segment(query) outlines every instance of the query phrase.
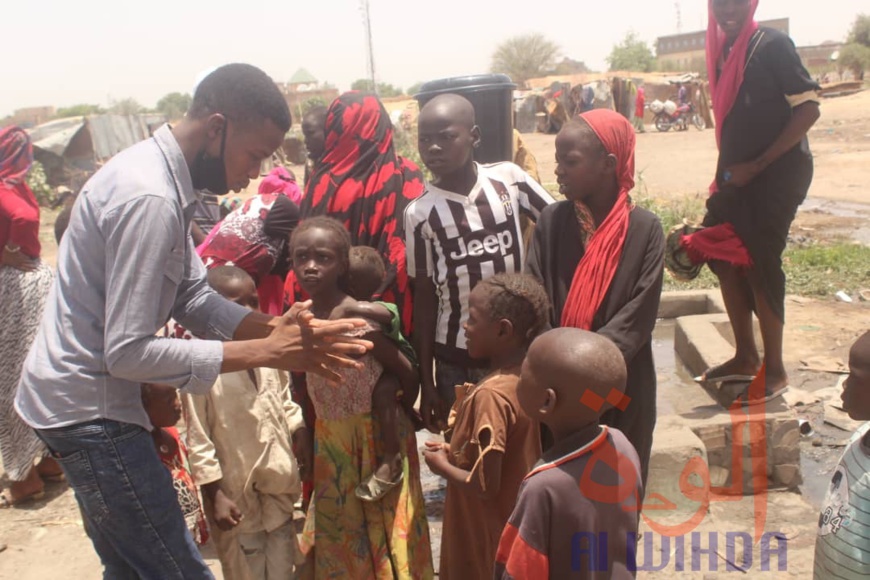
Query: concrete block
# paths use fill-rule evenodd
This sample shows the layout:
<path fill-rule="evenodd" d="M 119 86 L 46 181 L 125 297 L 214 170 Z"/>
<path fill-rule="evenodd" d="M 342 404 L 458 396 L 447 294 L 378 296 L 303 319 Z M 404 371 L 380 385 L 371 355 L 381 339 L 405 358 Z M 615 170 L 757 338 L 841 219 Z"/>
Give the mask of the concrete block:
<path fill-rule="evenodd" d="M 720 414 L 695 421 L 687 421 L 687 425 L 704 444 L 713 487 L 723 487 L 722 493 L 740 495 L 751 495 L 760 488 L 761 478 L 765 480 L 767 489 L 781 488 L 794 489 L 802 482 L 799 441 L 800 436 L 797 418 L 793 411 L 780 403 L 780 407 L 772 404 L 731 412 L 723 410 Z M 717 483 L 712 481 L 715 473 Z"/>
<path fill-rule="evenodd" d="M 688 291 L 674 291 L 662 293 L 658 313 L 658 318 L 665 319 L 673 319 L 686 316 L 703 315 L 709 313 L 710 297 L 708 291 L 702 291 L 690 290 Z"/>
<path fill-rule="evenodd" d="M 722 299 L 721 291 L 717 290 L 707 290 L 707 296 L 708 302 L 707 313 L 711 314 L 718 313 L 725 313 L 727 312 L 725 307 L 723 297 Z"/>
<path fill-rule="evenodd" d="M 684 521 L 696 513 L 703 502 L 687 498 L 680 489 L 681 475 L 693 459 L 697 457 L 706 465 L 707 459 L 704 443 L 689 427 L 678 424 L 670 424 L 666 421 L 657 425 L 650 463 L 646 494 L 646 503 L 660 505 L 664 502 L 669 508 L 654 511 L 656 520 L 665 520 Z M 700 494 L 706 500 L 709 496 L 709 487 L 705 483 L 703 478 L 696 473 L 692 473 L 687 479 L 692 487 L 701 489 Z"/>
<path fill-rule="evenodd" d="M 734 351 L 733 347 L 722 335 L 715 324 L 722 322 L 727 322 L 727 315 L 721 314 L 682 317 L 677 319 L 675 331 L 675 351 L 687 368 L 695 375 L 700 375 L 711 365 L 726 361 L 733 356 Z"/>

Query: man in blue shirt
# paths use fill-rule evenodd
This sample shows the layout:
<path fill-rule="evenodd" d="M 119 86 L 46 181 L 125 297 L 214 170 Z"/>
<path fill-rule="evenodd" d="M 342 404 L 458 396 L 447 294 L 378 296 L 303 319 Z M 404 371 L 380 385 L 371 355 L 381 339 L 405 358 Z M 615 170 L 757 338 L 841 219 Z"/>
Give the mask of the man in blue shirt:
<path fill-rule="evenodd" d="M 263 367 L 318 373 L 340 379 L 330 367 L 356 365 L 341 354 L 365 352 L 368 343 L 333 337 L 352 328 L 361 321 L 315 322 L 303 304 L 280 319 L 252 312 L 219 296 L 206 284 L 204 267 L 195 252 L 189 233 L 201 189 L 221 195 L 242 189 L 259 174 L 260 163 L 279 147 L 292 121 L 287 104 L 273 81 L 258 68 L 235 63 L 215 70 L 199 84 L 188 114 L 175 127 L 163 126 L 150 138 L 116 155 L 82 188 L 59 251 L 57 277 L 46 304 L 43 320 L 24 367 L 15 406 L 22 419 L 35 429 L 62 467 L 81 507 L 86 529 L 104 565 L 106 578 L 178 579 L 212 578 L 188 532 L 168 473 L 160 461 L 150 435 L 151 425 L 140 400 L 142 383 L 165 383 L 190 393 L 207 393 L 220 373 Z M 171 316 L 204 340 L 185 341 L 156 338 L 155 333 Z"/>

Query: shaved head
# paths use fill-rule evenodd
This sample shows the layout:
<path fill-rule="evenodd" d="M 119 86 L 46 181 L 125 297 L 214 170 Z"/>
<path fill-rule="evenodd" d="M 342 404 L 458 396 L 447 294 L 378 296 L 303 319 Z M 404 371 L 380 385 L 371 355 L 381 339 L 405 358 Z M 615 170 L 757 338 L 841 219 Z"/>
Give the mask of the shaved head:
<path fill-rule="evenodd" d="M 543 423 L 555 434 L 573 433 L 588 426 L 598 424 L 602 412 L 615 405 L 620 408 L 630 402 L 623 397 L 626 385 L 627 371 L 622 353 L 611 340 L 595 333 L 573 328 L 560 328 L 549 331 L 537 338 L 530 347 L 522 367 L 517 396 L 521 406 L 527 414 Z"/>
<path fill-rule="evenodd" d="M 870 330 L 857 339 L 857 340 L 850 349 L 850 360 L 857 362 L 865 366 L 870 367 Z"/>
<path fill-rule="evenodd" d="M 436 120 L 448 120 L 452 123 L 460 124 L 470 129 L 476 125 L 474 108 L 470 101 L 459 95 L 450 93 L 436 96 L 423 107 L 420 113 L 420 122 Z"/>
<path fill-rule="evenodd" d="M 563 397 L 578 401 L 586 389 L 591 390 L 605 399 L 613 388 L 624 393 L 627 375 L 624 359 L 621 352 L 612 341 L 596 333 L 572 328 L 558 328 L 545 333 L 533 342 L 528 352 L 528 364 L 535 377 L 540 377 L 547 388 L 551 388 Z"/>
<path fill-rule="evenodd" d="M 464 97 L 454 94 L 443 94 L 433 98 L 422 109 L 418 119 L 418 148 L 422 160 L 434 177 L 433 181 L 436 185 L 466 196 L 470 191 L 459 191 L 470 176 L 472 182 L 477 179 L 474 167 L 474 150 L 480 143 L 480 130 L 475 123 L 475 113 L 472 104 Z"/>

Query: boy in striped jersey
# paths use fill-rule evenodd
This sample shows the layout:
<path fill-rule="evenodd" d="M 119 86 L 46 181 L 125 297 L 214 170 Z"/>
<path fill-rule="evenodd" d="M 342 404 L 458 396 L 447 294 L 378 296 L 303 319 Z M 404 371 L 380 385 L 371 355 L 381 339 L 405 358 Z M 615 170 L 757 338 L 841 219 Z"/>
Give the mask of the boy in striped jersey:
<path fill-rule="evenodd" d="M 845 451 L 833 476 L 819 519 L 819 531 L 815 547 L 814 578 L 818 580 L 842 579 L 849 580 L 870 577 L 870 423 L 866 423 L 855 433 Z M 853 420 L 870 421 L 870 331 L 859 338 L 850 351 L 849 363 L 850 373 L 845 383 L 842 395 L 843 408 Z"/>
<path fill-rule="evenodd" d="M 415 339 L 421 374 L 421 411 L 426 427 L 436 432 L 444 428 L 448 412 L 455 399 L 455 386 L 467 383 L 478 383 L 487 373 L 487 363 L 473 360 L 468 356 L 463 328 L 468 316 L 468 299 L 472 289 L 481 280 L 500 273 L 520 273 L 525 260 L 520 215 L 536 220 L 543 208 L 554 201 L 548 192 L 519 167 L 510 162 L 482 165 L 474 161 L 473 154 L 480 141 L 480 131 L 475 122 L 474 108 L 466 98 L 452 94 L 445 94 L 434 98 L 423 107 L 419 116 L 418 143 L 421 158 L 433 175 L 423 194 L 405 209 L 405 234 L 408 275 L 414 279 L 415 300 L 414 313 Z"/>

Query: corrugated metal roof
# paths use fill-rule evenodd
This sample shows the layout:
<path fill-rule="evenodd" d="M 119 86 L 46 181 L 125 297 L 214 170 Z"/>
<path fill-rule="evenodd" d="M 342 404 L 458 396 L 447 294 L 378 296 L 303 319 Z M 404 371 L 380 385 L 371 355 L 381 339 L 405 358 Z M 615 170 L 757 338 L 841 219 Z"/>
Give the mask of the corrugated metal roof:
<path fill-rule="evenodd" d="M 90 132 L 95 160 L 105 160 L 136 143 L 149 137 L 154 130 L 167 121 L 164 115 L 154 113 L 138 115 L 99 115 L 62 119 L 43 124 L 29 131 L 34 146 L 62 157 L 74 137 L 84 128 Z"/>
<path fill-rule="evenodd" d="M 126 115 L 107 115 L 91 116 L 87 118 L 88 129 L 91 135 L 95 157 L 100 160 L 107 159 L 138 142 L 150 137 L 151 131 L 166 122 L 165 116 L 160 114 Z"/>
<path fill-rule="evenodd" d="M 62 157 L 66 149 L 69 144 L 78 132 L 85 126 L 86 122 L 84 117 L 70 117 L 49 122 L 38 126 L 28 131 L 34 147 L 48 151 Z"/>

